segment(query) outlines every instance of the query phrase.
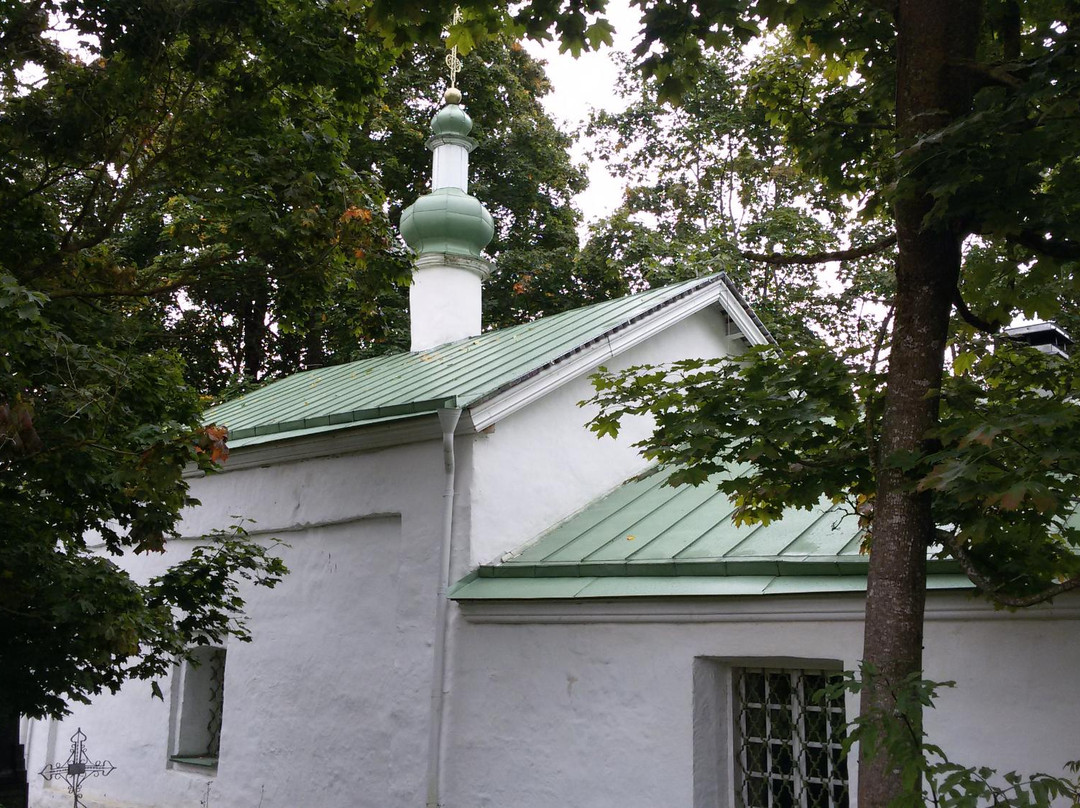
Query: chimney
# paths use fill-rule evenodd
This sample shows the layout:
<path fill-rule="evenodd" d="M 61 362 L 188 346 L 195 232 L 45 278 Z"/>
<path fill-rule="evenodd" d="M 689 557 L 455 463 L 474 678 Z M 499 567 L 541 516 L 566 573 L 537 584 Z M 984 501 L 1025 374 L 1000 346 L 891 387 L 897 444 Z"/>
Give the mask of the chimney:
<path fill-rule="evenodd" d="M 432 191 L 402 212 L 400 231 L 407 244 L 417 255 L 410 296 L 411 351 L 420 351 L 480 334 L 482 313 L 481 286 L 491 272 L 491 265 L 480 255 L 495 233 L 492 217 L 479 201 L 468 194 L 468 156 L 478 143 L 469 136 L 473 122 L 459 104 L 462 94 L 452 86 L 444 95 L 445 103 L 432 120 L 432 136 L 425 145 L 433 152 Z"/>

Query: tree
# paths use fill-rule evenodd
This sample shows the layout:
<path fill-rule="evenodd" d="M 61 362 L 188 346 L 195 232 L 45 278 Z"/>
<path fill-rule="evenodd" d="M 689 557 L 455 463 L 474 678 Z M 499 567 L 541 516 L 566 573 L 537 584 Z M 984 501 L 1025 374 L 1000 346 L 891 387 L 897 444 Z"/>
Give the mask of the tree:
<path fill-rule="evenodd" d="M 827 336 L 834 343 L 870 343 L 891 296 L 887 269 L 893 257 L 890 250 L 841 263 L 835 283 L 824 283 L 817 262 L 790 262 L 785 255 L 836 253 L 844 243 L 859 246 L 882 239 L 892 228 L 875 209 L 854 221 L 847 205 L 801 165 L 783 139 L 786 128 L 773 112 L 779 105 L 763 102 L 770 94 L 799 95 L 821 91 L 832 84 L 818 65 L 800 62 L 791 42 L 778 39 L 751 60 L 734 47 L 703 56 L 698 76 L 675 105 L 663 102 L 660 81 L 646 77 L 624 56 L 618 92 L 626 104 L 625 112 L 594 112 L 585 130 L 595 143 L 593 156 L 629 184 L 620 209 L 594 229 L 593 240 L 583 249 L 586 260 L 616 260 L 635 283 L 651 286 L 711 272 L 720 266 L 736 281 L 768 328 L 790 340 L 813 341 Z"/>
<path fill-rule="evenodd" d="M 703 49 L 750 41 L 771 31 L 787 36 L 797 58 L 821 63 L 830 84 L 771 107 L 799 163 L 833 191 L 886 209 L 896 231 L 894 309 L 885 376 L 858 398 L 833 388 L 830 399 L 846 402 L 851 417 L 868 425 L 866 447 L 843 435 L 831 435 L 833 414 L 796 387 L 796 362 L 751 362 L 751 373 L 772 374 L 786 407 L 792 393 L 806 410 L 786 443 L 749 454 L 769 477 L 775 456 L 793 461 L 774 478 L 780 503 L 829 492 L 835 471 L 801 462 L 837 439 L 840 453 L 871 452 L 872 480 L 854 475 L 844 489 L 863 497 L 862 511 L 872 530 L 863 656 L 880 677 L 862 690 L 862 714 L 890 714 L 896 703 L 890 686 L 920 671 L 927 552 L 938 537 L 936 515 L 968 505 L 989 521 L 1002 520 L 1010 537 L 1022 531 L 1071 557 L 1076 537 L 1058 530 L 1077 496 L 1074 457 L 1057 454 L 1063 437 L 1074 441 L 1073 363 L 1050 367 L 1032 386 L 1016 380 L 1031 405 L 1047 391 L 1065 392 L 1061 410 L 1024 434 L 969 429 L 958 440 L 947 408 L 946 353 L 953 307 L 969 330 L 995 332 L 1014 310 L 1050 318 L 1077 295 L 1078 224 L 1075 107 L 1077 88 L 1076 6 L 1067 2 L 1021 4 L 1015 0 L 862 0 L 810 3 L 787 0 L 725 0 L 711 5 L 683 0 L 638 0 L 643 28 L 636 54 L 644 71 L 671 97 L 683 93 L 698 77 Z M 451 39 L 465 44 L 500 24 L 540 37 L 553 26 L 569 50 L 601 44 L 608 36 L 602 3 L 554 3 L 537 0 L 513 8 L 463 1 L 466 18 Z M 859 805 L 876 808 L 909 793 L 895 759 L 862 750 Z M 443 19 L 449 3 L 377 1 L 372 10 L 392 40 L 424 35 L 423 19 Z M 989 368 L 965 379 L 976 417 L 993 421 L 1000 412 L 999 375 L 1018 368 L 1000 344 Z M 956 482 L 990 466 L 1012 495 L 966 500 Z M 960 530 L 953 547 L 974 553 L 978 536 Z M 1016 441 L 1039 459 L 1014 466 Z M 1001 459 L 982 457 L 980 446 L 1003 453 Z M 1054 469 L 1050 478 L 1034 475 L 1034 466 Z M 1046 500 L 1040 488 L 1063 481 Z"/>
<path fill-rule="evenodd" d="M 158 551 L 175 535 L 181 509 L 194 503 L 182 474 L 189 464 L 210 472 L 225 458 L 224 430 L 200 424 L 201 401 L 177 352 L 161 345 L 155 298 L 180 288 L 228 290 L 237 277 L 323 279 L 390 238 L 371 213 L 382 201 L 365 195 L 371 184 L 347 165 L 335 125 L 364 118 L 375 103 L 390 54 L 358 36 L 365 18 L 341 4 L 196 2 L 129 3 L 42 0 L 4 6 L 0 20 L 2 103 L 0 110 L 0 219 L 7 237 L 0 246 L 0 580 L 0 716 L 64 714 L 70 701 L 84 701 L 131 678 L 158 678 L 193 646 L 218 641 L 227 633 L 245 639 L 240 580 L 272 587 L 285 571 L 267 547 L 244 540 L 242 528 L 213 537 L 152 581 L 135 581 L 108 556 Z M 386 278 L 360 274 L 373 289 L 384 288 Z"/>
<path fill-rule="evenodd" d="M 271 242 L 258 262 L 171 293 L 152 314 L 166 322 L 165 345 L 175 345 L 188 362 L 190 382 L 212 396 L 309 368 L 408 348 L 407 291 L 413 259 L 392 231 L 402 209 L 423 193 L 430 175 L 430 154 L 425 147 L 431 118 L 439 107 L 446 79 L 445 48 L 441 42 L 403 51 L 386 69 L 380 100 L 365 116 L 344 113 L 321 101 L 320 118 L 333 122 L 332 159 L 350 167 L 363 189 L 349 215 L 376 225 L 380 237 L 358 247 L 364 257 L 298 272 L 282 266 L 277 244 Z M 488 41 L 471 53 L 459 79 L 480 145 L 471 158 L 471 189 L 492 211 L 500 227 L 487 253 L 495 259 L 494 274 L 485 285 L 485 321 L 498 327 L 596 299 L 599 291 L 577 284 L 573 274 L 578 218 L 570 198 L 584 186 L 583 170 L 570 164 L 567 135 L 560 133 L 539 102 L 550 89 L 541 66 L 507 36 Z M 288 165 L 288 150 L 264 161 L 258 183 L 278 182 L 303 168 Z"/>

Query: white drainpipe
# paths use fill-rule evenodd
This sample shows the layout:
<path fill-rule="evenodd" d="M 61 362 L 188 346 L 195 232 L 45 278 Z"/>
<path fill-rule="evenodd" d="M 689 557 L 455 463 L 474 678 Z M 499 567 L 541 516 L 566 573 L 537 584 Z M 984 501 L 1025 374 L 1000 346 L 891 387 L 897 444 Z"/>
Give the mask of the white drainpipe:
<path fill-rule="evenodd" d="M 455 468 L 454 433 L 461 414 L 461 409 L 439 409 L 438 414 L 442 431 L 445 480 L 443 496 L 443 518 L 440 563 L 440 575 L 437 597 L 428 753 L 427 799 L 426 808 L 441 808 L 441 766 L 448 627 L 447 613 L 448 609 L 447 589 L 449 584 L 452 553 L 452 533 L 455 490 Z"/>

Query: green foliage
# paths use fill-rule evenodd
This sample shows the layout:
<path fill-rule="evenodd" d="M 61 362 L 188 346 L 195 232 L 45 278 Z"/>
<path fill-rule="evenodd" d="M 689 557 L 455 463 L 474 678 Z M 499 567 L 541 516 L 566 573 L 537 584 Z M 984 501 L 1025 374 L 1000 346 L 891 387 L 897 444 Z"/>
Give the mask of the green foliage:
<path fill-rule="evenodd" d="M 833 143 L 826 126 L 807 127 L 806 105 L 829 96 L 833 105 L 846 88 L 844 76 L 827 77 L 819 65 L 785 41 L 776 42 L 752 61 L 731 48 L 703 55 L 695 82 L 684 92 L 677 107 L 663 101 L 662 85 L 655 77 L 646 78 L 625 58 L 618 93 L 628 103 L 625 112 L 595 112 L 584 131 L 597 142 L 593 155 L 629 183 L 622 205 L 612 216 L 595 226 L 579 262 L 584 266 L 617 262 L 633 286 L 654 286 L 723 269 L 737 282 L 770 331 L 807 344 L 823 337 L 847 344 L 871 343 L 885 306 L 867 306 L 891 297 L 890 253 L 844 262 L 830 284 L 817 263 L 768 263 L 749 256 L 815 254 L 874 241 L 889 231 L 879 209 L 866 204 L 860 222 L 850 216 L 855 199 L 845 199 L 819 180 L 795 145 L 808 138 Z M 878 130 L 870 126 L 858 130 L 876 134 Z"/>
<path fill-rule="evenodd" d="M 947 378 L 942 390 L 942 419 L 931 433 L 930 451 L 919 460 L 919 490 L 934 491 L 934 520 L 951 534 L 950 545 L 968 553 L 978 569 L 992 571 L 994 595 L 1028 596 L 1080 575 L 1080 523 L 1075 507 L 1080 500 L 1080 405 L 1075 387 L 1080 376 L 1080 359 L 1065 360 L 1001 341 L 991 349 L 980 339 L 956 357 L 957 372 Z"/>
<path fill-rule="evenodd" d="M 322 188 L 332 197 L 312 201 L 317 209 L 339 214 L 335 233 L 321 232 L 311 214 L 302 224 L 304 236 L 324 249 L 299 253 L 312 264 L 299 269 L 281 266 L 281 253 L 270 249 L 260 268 L 239 268 L 192 285 L 159 304 L 153 315 L 167 323 L 166 344 L 175 344 L 189 363 L 188 379 L 216 397 L 303 369 L 405 349 L 409 346 L 407 303 L 413 260 L 393 230 L 402 209 L 425 192 L 432 160 L 425 143 L 446 82 L 445 48 L 442 42 L 405 51 L 384 67 L 379 99 L 360 113 L 320 97 L 304 110 L 325 135 L 321 139 L 336 165 L 349 166 L 355 180 L 353 189 Z M 543 110 L 539 101 L 550 89 L 541 66 L 510 38 L 503 36 L 483 42 L 470 53 L 459 79 L 480 145 L 471 158 L 471 189 L 494 215 L 499 228 L 487 252 L 496 260 L 494 276 L 485 284 L 485 322 L 492 326 L 506 325 L 597 299 L 603 290 L 579 281 L 573 272 L 578 218 L 570 198 L 585 185 L 582 170 L 569 164 L 568 141 Z M 269 178 L 311 171 L 308 161 L 294 165 L 295 152 L 284 151 L 281 160 L 265 166 Z M 336 242 L 343 234 L 367 234 L 367 241 Z"/>
<path fill-rule="evenodd" d="M 752 348 L 735 359 L 689 360 L 662 367 L 636 367 L 617 374 L 603 373 L 594 378 L 596 393 L 587 403 L 600 407 L 590 426 L 599 436 L 616 435 L 626 417 L 647 415 L 654 419 L 653 434 L 639 443 L 645 456 L 671 468 L 670 484 L 700 484 L 716 472 L 728 475 L 718 486 L 736 504 L 735 519 L 741 522 L 770 521 L 790 507 L 812 508 L 822 500 L 845 504 L 873 536 L 874 497 L 882 464 L 903 470 L 910 491 L 933 491 L 933 512 L 943 553 L 957 555 L 986 594 L 1004 605 L 1024 605 L 1019 599 L 1051 593 L 1063 582 L 1080 578 L 1080 415 L 1076 386 L 1080 373 L 1080 358 L 1063 359 L 1002 339 L 992 343 L 980 338 L 956 356 L 956 373 L 948 376 L 940 392 L 940 418 L 921 452 L 880 457 L 879 437 L 886 375 L 873 372 L 864 352 L 849 350 L 840 355 L 825 347 L 782 350 L 768 346 Z"/>
<path fill-rule="evenodd" d="M 393 56 L 366 37 L 364 18 L 341 3 L 182 2 L 153 6 L 89 1 L 29 3 L 8 22 L 21 39 L 5 52 L 4 72 L 10 81 L 0 120 L 5 182 L 0 190 L 0 221 L 11 236 L 0 247 L 0 264 L 23 284 L 59 300 L 130 300 L 128 314 L 144 320 L 143 349 L 174 348 L 190 361 L 188 379 L 218 390 L 223 366 L 264 368 L 271 326 L 288 333 L 305 321 L 313 303 L 346 286 L 372 299 L 402 278 L 386 265 L 372 266 L 366 257 L 395 243 L 380 187 L 368 170 L 350 164 L 350 135 L 371 115 Z M 56 45 L 51 27 L 63 26 L 78 35 L 82 50 L 73 56 Z M 275 321 L 267 319 L 268 300 L 274 303 Z M 173 327 L 160 336 L 162 319 Z"/>
<path fill-rule="evenodd" d="M 0 713 L 63 714 L 69 701 L 84 701 L 104 689 L 115 690 L 128 678 L 160 678 L 189 645 L 232 633 L 245 638 L 235 577 L 253 577 L 261 585 L 273 586 L 285 571 L 280 561 L 236 531 L 213 538 L 213 543 L 158 579 L 140 584 L 108 558 L 108 554 L 160 552 L 174 532 L 181 508 L 194 504 L 182 475 L 189 466 L 211 471 L 226 454 L 223 429 L 199 426 L 200 401 L 196 391 L 184 382 L 176 355 L 163 351 L 145 353 L 132 349 L 139 342 L 138 321 L 120 312 L 91 307 L 72 301 L 53 301 L 0 274 L 0 383 L 0 615 Z"/>
<path fill-rule="evenodd" d="M 1080 259 L 1075 114 L 1078 75 L 1073 14 L 1064 2 L 1014 5 L 1000 0 L 989 1 L 979 34 L 976 61 L 948 65 L 954 85 L 971 88 L 973 106 L 951 123 L 913 138 L 896 131 L 896 21 L 888 2 L 794 3 L 783 0 L 725 0 L 702 9 L 689 0 L 660 3 L 640 0 L 641 34 L 633 55 L 640 72 L 626 76 L 623 89 L 634 101 L 625 114 L 597 116 L 592 128 L 608 134 L 605 149 L 614 166 L 640 185 L 641 167 L 664 164 L 594 236 L 600 241 L 587 255 L 591 265 L 603 270 L 611 248 L 625 257 L 633 285 L 653 275 L 661 282 L 672 269 L 692 274 L 734 255 L 732 234 L 703 225 L 702 210 L 723 216 L 726 203 L 718 188 L 779 187 L 794 177 L 793 191 L 813 208 L 832 213 L 833 239 L 846 208 L 854 208 L 874 237 L 854 230 L 846 237 L 852 244 L 867 243 L 891 229 L 891 205 L 927 193 L 934 202 L 925 224 L 970 236 L 960 288 L 971 308 L 988 323 L 1006 324 L 1014 311 L 1050 320 L 1078 296 L 1076 262 Z M 506 12 L 499 5 L 462 1 L 474 38 L 503 28 L 541 38 L 557 35 L 571 48 L 589 47 L 583 32 L 603 14 L 605 3 L 530 2 Z M 891 263 L 871 261 L 840 267 L 848 289 L 845 314 L 859 316 L 858 295 L 887 300 L 892 295 Z M 732 260 L 730 269 L 769 316 L 769 301 L 791 295 L 805 307 L 815 279 L 792 273 L 771 284 L 758 284 Z M 827 231 L 811 242 L 787 241 L 791 223 L 761 241 L 762 249 L 818 250 L 829 247 Z M 390 30 L 402 15 L 376 3 L 371 12 Z M 749 64 L 739 65 L 739 46 L 756 39 L 760 51 Z M 422 3 L 430 15 L 450 14 L 453 2 Z M 868 343 L 864 334 L 845 334 L 846 343 Z M 845 320 L 825 313 L 822 323 Z M 686 240 L 686 226 L 700 231 Z M 780 304 L 777 316 L 793 308 Z"/>
<path fill-rule="evenodd" d="M 661 368 L 632 368 L 620 374 L 602 373 L 593 379 L 597 393 L 588 403 L 601 407 L 589 426 L 599 435 L 616 435 L 626 416 L 650 415 L 656 421 L 652 435 L 639 443 L 644 455 L 672 468 L 669 484 L 701 484 L 714 474 L 725 474 L 718 487 L 736 504 L 735 519 L 739 522 L 767 522 L 780 516 L 787 507 L 814 508 L 825 497 L 834 502 L 849 502 L 854 511 L 873 494 L 874 478 L 862 413 L 875 406 L 878 392 L 872 381 L 821 347 L 785 353 L 768 345 L 751 349 L 737 360 L 686 360 Z"/>
<path fill-rule="evenodd" d="M 225 294 L 238 278 L 296 279 L 298 291 L 349 268 L 358 284 L 383 289 L 387 279 L 366 272 L 359 253 L 387 241 L 386 227 L 362 211 L 381 208 L 362 174 L 348 167 L 336 125 L 366 117 L 388 55 L 356 36 L 363 20 L 339 4 L 188 2 L 153 5 L 91 2 L 36 2 L 3 9 L 0 217 L 8 237 L 0 246 L 0 580 L 0 713 L 63 714 L 66 703 L 117 688 L 127 677 L 159 677 L 188 646 L 230 633 L 243 637 L 237 577 L 272 586 L 284 572 L 279 560 L 238 534 L 219 538 L 158 579 L 136 582 L 107 556 L 161 551 L 175 535 L 181 509 L 192 504 L 184 469 L 213 470 L 226 454 L 223 429 L 199 425 L 202 402 L 175 347 L 161 344 L 158 307 L 146 298 L 187 286 L 193 294 Z M 58 46 L 51 28 L 63 24 L 81 41 L 79 54 Z"/>
<path fill-rule="evenodd" d="M 1080 805 L 1080 761 L 1067 764 L 1067 774 L 1053 775 L 1042 773 L 1023 775 L 1013 771 L 1001 773 L 987 766 L 970 766 L 952 761 L 941 747 L 929 741 L 923 726 L 923 712 L 932 708 L 942 688 L 955 686 L 954 682 L 932 682 L 914 674 L 898 682 L 886 682 L 873 666 L 864 663 L 857 673 L 849 672 L 830 685 L 826 692 L 830 698 L 840 698 L 845 692 L 858 693 L 871 686 L 883 686 L 891 692 L 894 708 L 861 715 L 850 723 L 844 742 L 845 753 L 857 742 L 872 755 L 883 754 L 900 772 L 904 788 L 890 803 L 891 808 L 974 808 L 985 805 L 1021 808 L 1045 808 L 1065 804 Z"/>

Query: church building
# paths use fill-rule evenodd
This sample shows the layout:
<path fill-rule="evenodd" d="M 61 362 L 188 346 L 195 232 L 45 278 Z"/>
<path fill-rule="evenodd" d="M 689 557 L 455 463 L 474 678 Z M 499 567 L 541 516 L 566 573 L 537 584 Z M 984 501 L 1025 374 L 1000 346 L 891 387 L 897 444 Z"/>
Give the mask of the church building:
<path fill-rule="evenodd" d="M 852 697 L 820 698 L 825 683 L 861 659 L 866 562 L 856 521 L 829 507 L 792 513 L 765 526 L 735 527 L 730 502 L 712 486 L 670 487 L 632 445 L 650 430 L 647 420 L 629 422 L 617 440 L 599 439 L 586 428 L 593 372 L 689 358 L 730 356 L 772 338 L 723 272 L 490 332 L 481 329 L 481 288 L 490 267 L 481 254 L 493 233 L 492 217 L 467 190 L 471 122 L 452 87 L 432 123 L 433 189 L 402 214 L 401 233 L 418 256 L 410 296 L 412 351 L 296 374 L 211 410 L 206 419 L 228 427 L 231 455 L 222 474 L 189 480 L 198 500 L 163 557 L 124 559 L 138 577 L 155 575 L 210 533 L 243 520 L 256 541 L 274 543 L 291 572 L 276 589 L 246 591 L 252 641 L 201 650 L 201 665 L 180 664 L 154 700 L 145 682 L 134 682 L 59 721 L 24 721 L 32 807 L 61 808 L 74 800 L 63 778 L 40 775 L 67 758 L 78 734 L 95 771 L 81 780 L 81 804 L 91 808 L 841 808 L 853 805 L 857 773 L 840 752 L 844 726 L 857 707 Z M 1080 754 L 1077 747 L 1080 594 L 1018 613 L 998 611 L 974 596 L 967 579 L 945 561 L 931 563 L 925 635 L 927 678 L 956 681 L 926 718 L 930 737 L 958 762 L 1052 774 Z"/>

